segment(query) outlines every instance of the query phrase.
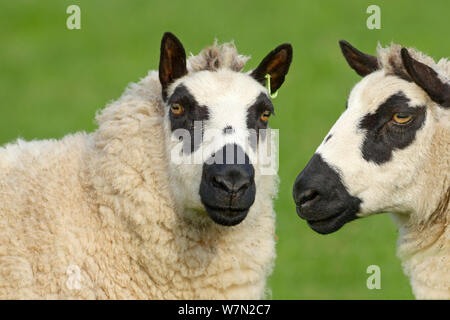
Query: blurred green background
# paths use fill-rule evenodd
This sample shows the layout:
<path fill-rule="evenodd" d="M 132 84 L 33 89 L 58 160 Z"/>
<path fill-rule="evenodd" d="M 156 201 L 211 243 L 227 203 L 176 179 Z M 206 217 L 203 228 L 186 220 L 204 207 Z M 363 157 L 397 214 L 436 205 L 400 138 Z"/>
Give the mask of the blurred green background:
<path fill-rule="evenodd" d="M 137 81 L 158 66 L 160 40 L 164 31 L 172 31 L 181 39 L 187 51 L 197 53 L 216 38 L 220 41 L 234 40 L 241 53 L 253 56 L 246 69 L 254 68 L 267 53 L 280 43 L 291 42 L 294 48 L 294 59 L 286 82 L 275 101 L 276 115 L 271 121 L 272 127 L 280 129 L 280 193 L 276 202 L 278 243 L 276 266 L 269 282 L 273 299 L 412 299 L 409 282 L 402 272 L 400 262 L 395 255 L 396 230 L 388 215 L 379 215 L 353 222 L 334 234 L 324 236 L 314 233 L 296 214 L 291 194 L 293 182 L 329 129 L 344 109 L 348 92 L 359 78 L 345 63 L 337 43 L 339 39 L 347 40 L 363 51 L 374 54 L 378 40 L 384 45 L 394 41 L 406 46 L 414 46 L 436 58 L 448 56 L 450 49 L 448 38 L 450 4 L 449 0 L 421 1 L 402 0 L 394 1 L 244 1 L 118 1 L 16 0 L 2 1 L 0 13 L 0 144 L 21 137 L 28 139 L 58 138 L 70 132 L 95 130 L 94 114 L 108 102 L 119 97 L 128 83 Z M 81 7 L 81 30 L 67 30 L 66 25 L 66 7 L 75 3 Z M 377 3 L 381 8 L 381 30 L 367 30 L 366 23 L 368 5 Z M 368 290 L 366 286 L 366 268 L 373 264 L 381 267 L 381 290 Z"/>

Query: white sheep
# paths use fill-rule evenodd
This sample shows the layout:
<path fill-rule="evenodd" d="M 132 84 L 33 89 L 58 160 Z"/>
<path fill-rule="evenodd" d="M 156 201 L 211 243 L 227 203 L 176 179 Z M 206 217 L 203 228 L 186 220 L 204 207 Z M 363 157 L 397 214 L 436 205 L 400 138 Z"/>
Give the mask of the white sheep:
<path fill-rule="evenodd" d="M 364 78 L 352 89 L 348 99 L 348 107 L 332 128 L 306 167 L 299 175 L 294 186 L 294 196 L 299 216 L 307 220 L 312 229 L 323 234 L 334 232 L 354 219 L 382 212 L 390 212 L 400 228 L 397 252 L 402 262 L 405 273 L 410 277 L 413 291 L 418 299 L 450 299 L 450 141 L 450 62 L 445 58 L 436 63 L 429 57 L 413 49 L 407 49 L 394 44 L 386 48 L 379 47 L 377 56 L 372 56 L 359 51 L 343 40 L 341 46 L 344 56 L 352 68 Z"/>
<path fill-rule="evenodd" d="M 281 45 L 270 53 L 252 73 L 240 73 L 248 58 L 238 54 L 233 44 L 213 45 L 187 60 L 182 45 L 172 34 L 166 32 L 162 41 L 159 73 L 153 70 L 138 83 L 132 84 L 119 99 L 109 105 L 97 115 L 98 129 L 90 134 L 78 133 L 56 140 L 26 142 L 19 140 L 0 149 L 0 298 L 91 299 L 201 299 L 232 298 L 255 299 L 265 296 L 266 278 L 271 271 L 275 254 L 273 198 L 277 190 L 277 175 L 262 174 L 260 166 L 248 163 L 255 160 L 258 146 L 245 149 L 244 143 L 250 129 L 266 127 L 272 108 L 263 76 L 270 74 L 273 91 L 281 85 L 288 70 L 292 55 L 291 45 Z M 224 142 L 235 145 L 233 150 L 245 150 L 246 163 L 206 164 L 175 163 L 171 158 L 174 148 L 181 143 L 174 139 L 174 128 L 192 130 L 195 120 L 202 120 L 203 131 L 210 129 L 224 130 Z M 183 161 L 205 149 L 195 145 L 180 156 Z M 223 147 L 211 144 L 204 160 Z"/>

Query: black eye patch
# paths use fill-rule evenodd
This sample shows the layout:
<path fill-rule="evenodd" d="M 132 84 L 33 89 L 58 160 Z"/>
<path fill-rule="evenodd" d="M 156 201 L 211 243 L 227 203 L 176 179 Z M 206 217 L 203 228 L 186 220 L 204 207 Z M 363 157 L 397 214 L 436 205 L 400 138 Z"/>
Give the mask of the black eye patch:
<path fill-rule="evenodd" d="M 366 129 L 366 135 L 363 142 L 362 149 L 363 158 L 367 161 L 371 161 L 377 164 L 382 164 L 388 161 L 392 158 L 392 151 L 399 149 L 403 149 L 410 145 L 415 139 L 417 131 L 422 127 L 426 117 L 426 111 L 425 106 L 421 106 L 413 107 L 409 106 L 409 100 L 402 91 L 391 96 L 383 103 L 378 108 L 375 113 L 369 114 L 363 117 L 359 124 L 359 129 Z M 397 124 L 391 120 L 395 113 L 403 113 L 412 115 L 412 120 L 405 124 Z"/>
<path fill-rule="evenodd" d="M 264 93 L 260 93 L 253 104 L 248 108 L 247 115 L 247 128 L 255 132 L 256 134 L 255 138 L 250 137 L 250 146 L 254 149 L 256 148 L 257 142 L 259 138 L 260 129 L 267 129 L 268 123 L 261 120 L 261 116 L 263 112 L 269 111 L 274 115 L 274 108 L 272 103 L 269 97 Z M 265 138 L 262 134 L 261 138 L 263 139 Z"/>
<path fill-rule="evenodd" d="M 203 121 L 209 120 L 209 114 L 208 107 L 204 106 L 200 106 L 194 97 L 185 86 L 181 84 L 174 90 L 173 94 L 169 97 L 168 102 L 169 107 L 173 104 L 179 104 L 184 110 L 184 112 L 180 114 L 175 114 L 169 111 L 169 118 L 172 132 L 178 129 L 183 129 L 190 134 L 190 139 L 184 139 L 184 136 L 180 136 L 183 140 L 183 151 L 185 152 L 191 153 L 198 149 L 201 143 L 203 136 Z M 201 133 L 201 137 L 195 137 L 195 135 L 199 135 Z M 196 126 L 200 125 L 201 127 L 196 128 Z"/>

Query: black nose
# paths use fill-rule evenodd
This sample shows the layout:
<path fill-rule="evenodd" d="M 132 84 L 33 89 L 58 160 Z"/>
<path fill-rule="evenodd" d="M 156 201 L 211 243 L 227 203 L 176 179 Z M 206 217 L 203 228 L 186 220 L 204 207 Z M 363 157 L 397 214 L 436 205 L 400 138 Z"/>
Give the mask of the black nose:
<path fill-rule="evenodd" d="M 218 224 L 225 226 L 233 226 L 238 224 L 244 220 L 255 200 L 256 192 L 256 187 L 254 179 L 255 175 L 255 170 L 248 157 L 242 148 L 234 144 L 229 144 L 224 147 L 212 157 L 203 164 L 202 176 L 199 193 L 202 202 L 210 218 Z"/>
<path fill-rule="evenodd" d="M 297 206 L 301 207 L 302 206 L 309 202 L 311 202 L 311 203 L 315 200 L 319 198 L 319 193 L 316 189 L 312 188 L 308 188 L 310 189 L 302 190 L 296 190 L 299 192 L 294 193 L 295 203 L 296 201 Z"/>
<path fill-rule="evenodd" d="M 211 179 L 214 187 L 219 188 L 229 193 L 238 193 L 245 190 L 251 185 L 253 178 L 250 171 L 238 166 L 234 166 L 232 167 L 225 167 L 212 175 Z"/>
<path fill-rule="evenodd" d="M 321 154 L 315 154 L 298 176 L 293 187 L 293 195 L 296 206 L 296 210 L 299 217 L 308 221 L 308 225 L 318 233 L 325 234 L 336 231 L 345 224 L 355 219 L 360 207 L 361 200 L 349 194 L 349 193 L 342 181 L 339 172 L 322 159 Z"/>

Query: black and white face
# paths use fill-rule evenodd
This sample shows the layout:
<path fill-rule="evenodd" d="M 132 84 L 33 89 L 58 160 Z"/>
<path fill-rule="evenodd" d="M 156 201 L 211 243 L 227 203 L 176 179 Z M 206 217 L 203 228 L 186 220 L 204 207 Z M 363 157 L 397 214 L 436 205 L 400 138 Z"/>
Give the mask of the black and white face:
<path fill-rule="evenodd" d="M 216 223 L 227 226 L 233 226 L 244 220 L 254 202 L 257 189 L 265 187 L 260 182 L 261 173 L 258 164 L 258 148 L 261 142 L 265 140 L 265 133 L 258 130 L 267 129 L 269 117 L 275 112 L 265 84 L 264 76 L 270 73 L 274 92 L 280 87 L 288 70 L 292 55 L 291 45 L 282 45 L 272 51 L 254 71 L 249 74 L 233 71 L 224 67 L 214 71 L 206 70 L 191 73 L 187 73 L 184 49 L 179 41 L 172 35 L 168 33 L 163 36 L 161 51 L 160 78 L 166 106 L 165 113 L 166 145 L 170 156 L 169 167 L 171 183 L 175 199 L 179 207 L 192 217 L 204 219 L 204 211 Z"/>
<path fill-rule="evenodd" d="M 341 43 L 344 55 L 355 70 L 364 77 L 352 90 L 348 99 L 347 108 L 332 128 L 294 184 L 293 194 L 299 216 L 307 221 L 312 229 L 323 234 L 334 232 L 341 228 L 344 224 L 357 218 L 383 212 L 407 214 L 419 206 L 414 199 L 419 199 L 424 187 L 416 181 L 427 160 L 437 121 L 442 121 L 445 109 L 430 98 L 430 88 L 419 87 L 414 76 L 411 82 L 394 75 L 386 75 L 384 70 L 378 70 L 377 58 L 363 54 L 347 44 Z M 402 51 L 403 61 L 417 70 L 423 66 L 409 56 L 407 52 Z"/>

